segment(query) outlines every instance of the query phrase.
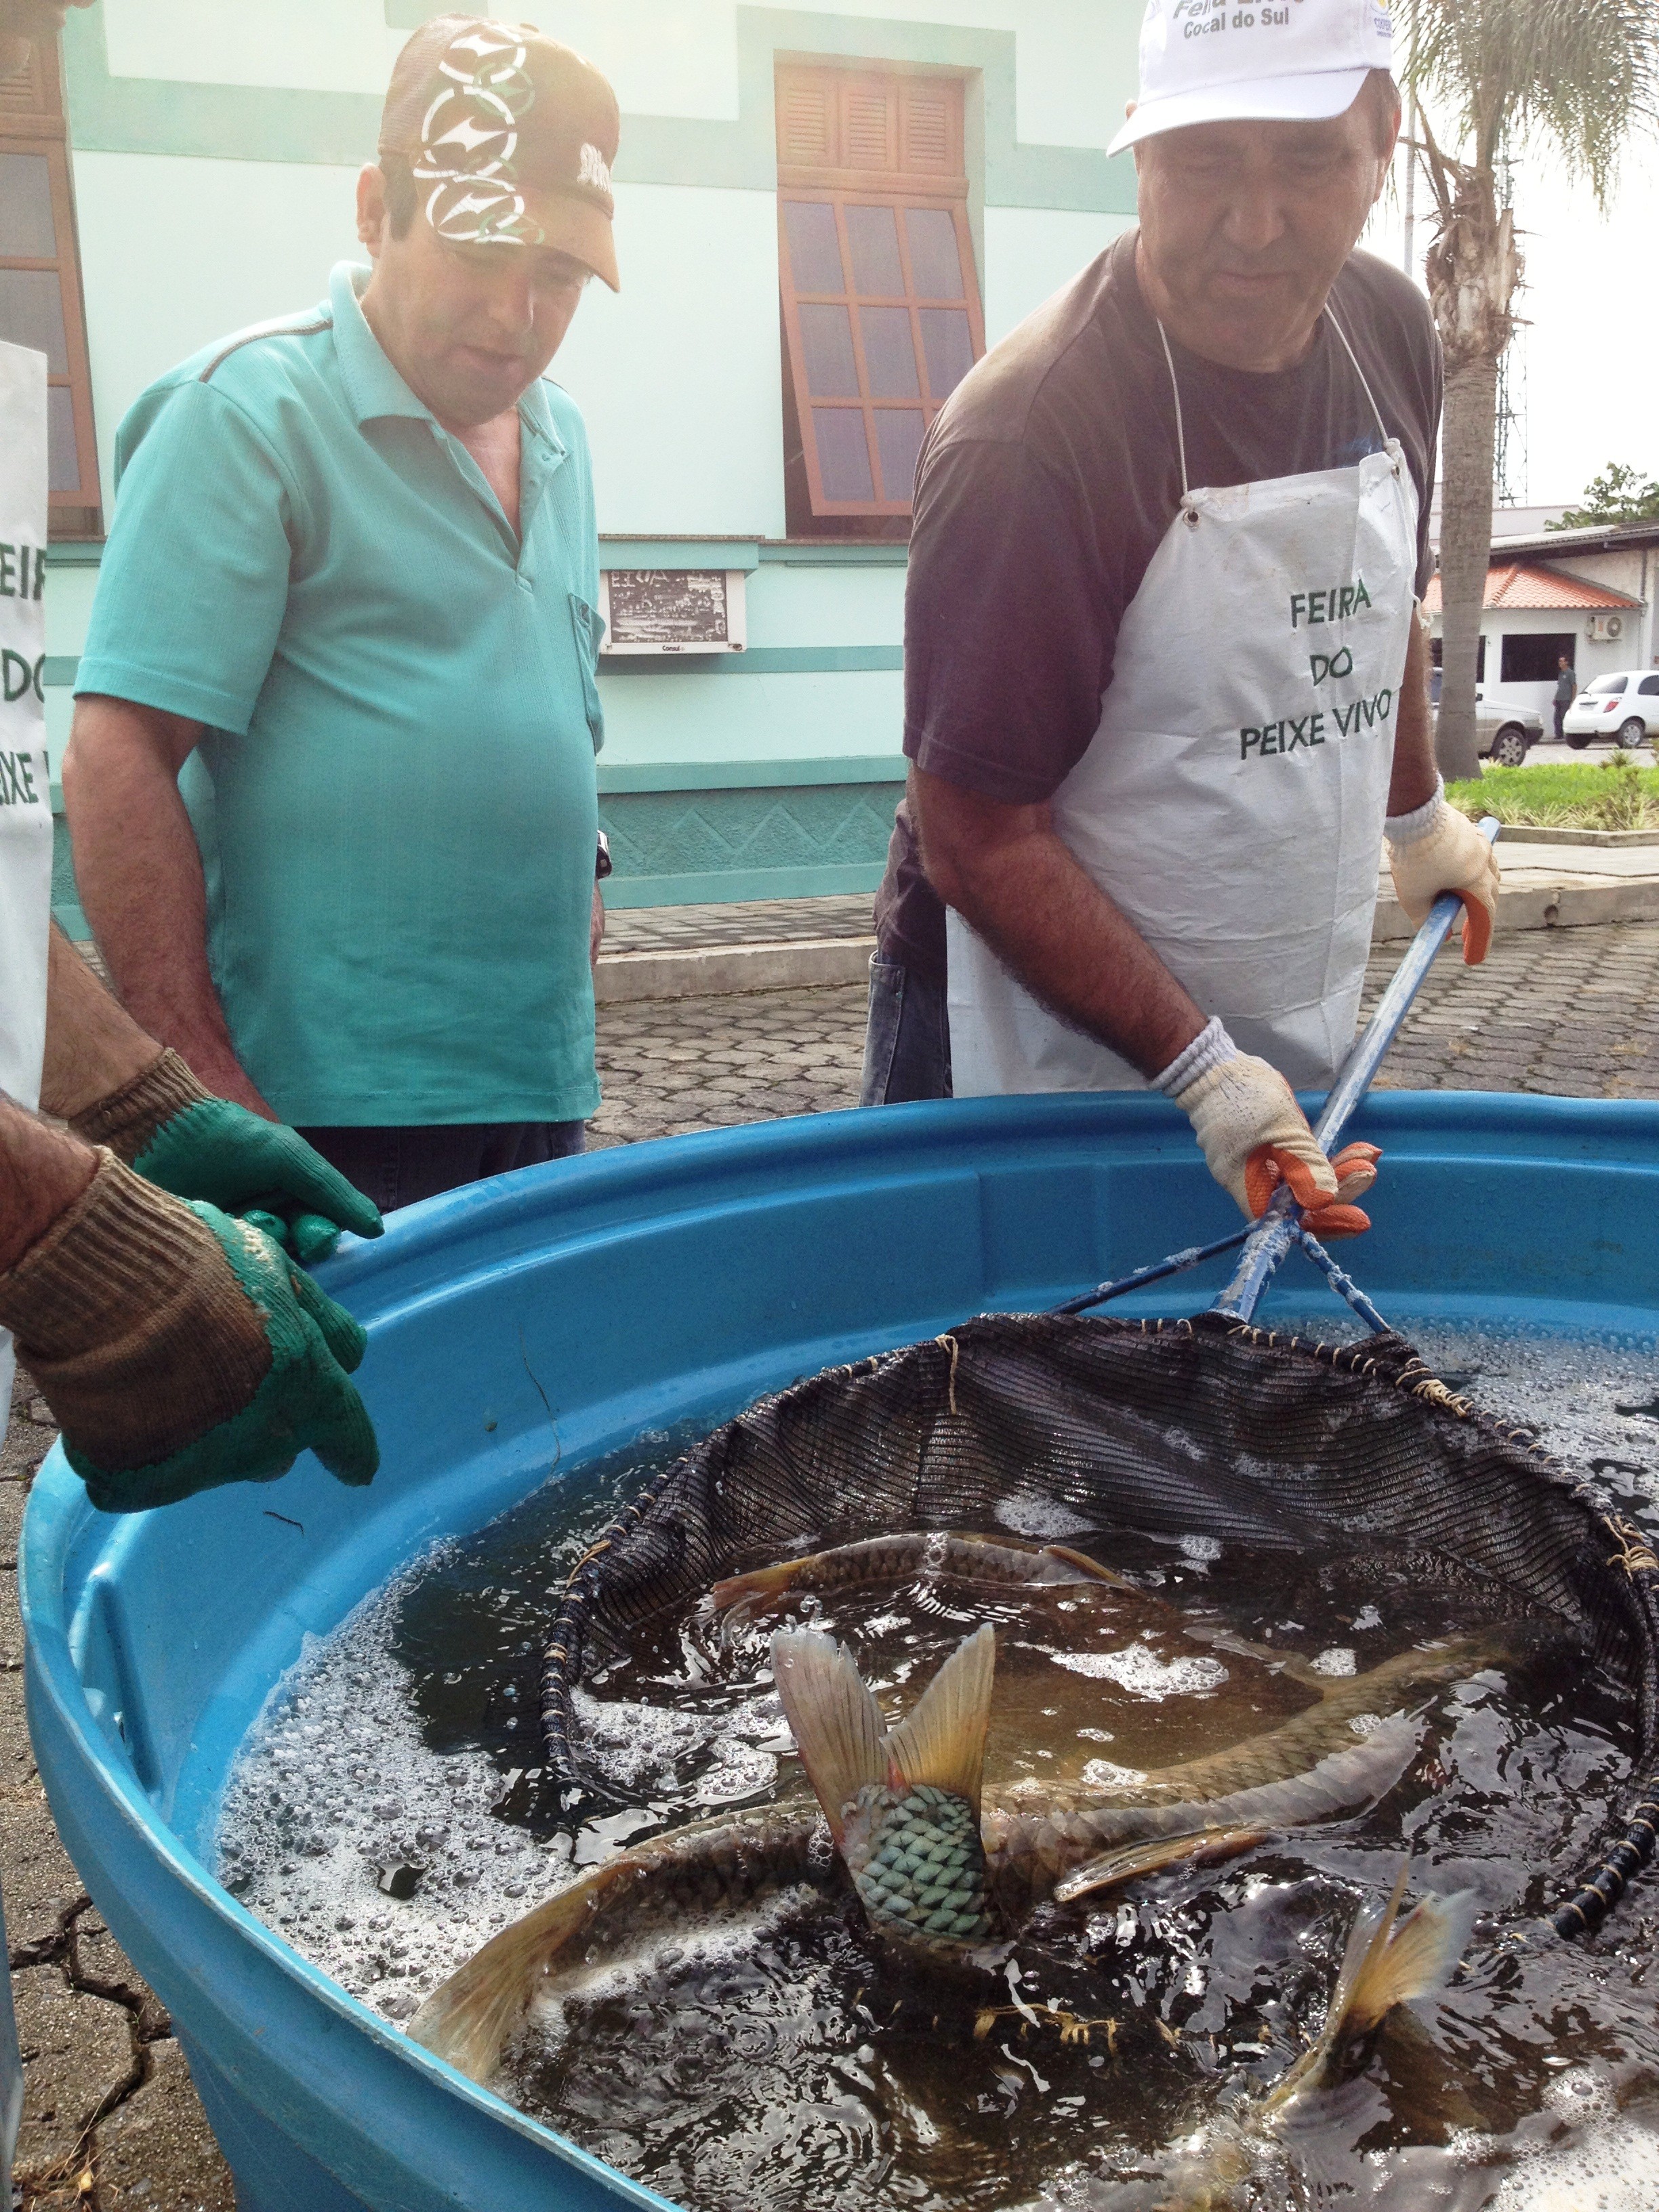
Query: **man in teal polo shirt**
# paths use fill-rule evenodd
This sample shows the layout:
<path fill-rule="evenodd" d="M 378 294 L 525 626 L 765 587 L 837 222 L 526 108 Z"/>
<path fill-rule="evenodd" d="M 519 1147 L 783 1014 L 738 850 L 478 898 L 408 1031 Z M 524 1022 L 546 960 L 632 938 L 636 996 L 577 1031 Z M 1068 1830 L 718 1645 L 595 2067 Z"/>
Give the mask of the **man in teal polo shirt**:
<path fill-rule="evenodd" d="M 377 161 L 358 182 L 359 230 L 374 268 L 337 268 L 323 305 L 206 348 L 141 395 L 118 434 L 118 498 L 80 672 L 64 786 L 84 906 L 129 1011 L 216 1093 L 293 1125 L 384 1207 L 581 1147 L 583 1120 L 598 1108 L 590 952 L 597 948 L 598 549 L 588 453 L 579 410 L 544 374 L 592 272 L 617 286 L 609 177 L 619 121 L 611 88 L 575 54 L 528 29 L 448 15 L 416 33 L 393 69 Z"/>

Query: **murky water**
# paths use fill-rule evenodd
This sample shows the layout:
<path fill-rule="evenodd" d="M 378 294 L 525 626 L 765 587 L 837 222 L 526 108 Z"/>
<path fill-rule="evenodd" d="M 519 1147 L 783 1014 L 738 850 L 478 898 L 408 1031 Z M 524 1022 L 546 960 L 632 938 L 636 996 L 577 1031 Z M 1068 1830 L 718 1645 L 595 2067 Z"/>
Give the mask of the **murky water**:
<path fill-rule="evenodd" d="M 1364 1817 L 1280 1835 L 1220 1869 L 1171 1869 L 1091 1909 L 1045 1910 L 1024 1929 L 1001 1978 L 931 1973 L 873 1943 L 851 1905 L 788 1898 L 742 1918 L 662 1931 L 538 2013 L 513 2054 L 506 2094 L 611 2163 L 698 2209 L 1075 2206 L 1134 2212 L 1170 2198 L 1173 2175 L 1200 2172 L 1319 2023 L 1352 1917 L 1411 1855 L 1414 1892 L 1474 1889 L 1481 1908 L 1463 1973 L 1423 2029 L 1392 2026 L 1367 2069 L 1256 2157 L 1226 2202 L 1262 2212 L 1311 2203 L 1486 2212 L 1647 2212 L 1659 2198 L 1659 2020 L 1650 1958 L 1659 1934 L 1659 1880 L 1644 1878 L 1598 1937 L 1564 1946 L 1538 1920 L 1588 1858 L 1630 1778 L 1621 1707 L 1560 1647 L 1455 1683 L 1435 1700 L 1407 1779 Z M 1247 1560 L 1196 1532 L 1181 1543 L 1071 1530 L 1066 1537 L 1134 1577 L 1134 1593 L 1059 1588 L 1013 1595 L 953 1582 L 832 1593 L 750 1623 L 694 1622 L 595 1685 L 583 1708 L 589 1736 L 638 1802 L 577 1834 L 579 1863 L 674 1820 L 802 1790 L 763 1660 L 776 1621 L 810 1619 L 849 1640 L 890 1711 L 908 1705 L 951 1645 L 987 1616 L 999 1625 L 998 1697 L 987 1778 L 1109 1776 L 1218 1749 L 1304 1707 L 1315 1693 L 1236 1638 L 1340 1678 L 1478 1615 L 1472 1595 L 1399 1560 Z M 639 1456 L 535 1498 L 473 1540 L 441 1548 L 310 1653 L 275 1696 L 230 1783 L 221 1835 L 226 1879 L 303 1954 L 398 2020 L 483 1939 L 569 1876 L 572 1850 L 539 1784 L 536 1685 L 551 1593 L 640 1469 Z M 1632 1516 L 1659 1530 L 1659 1369 L 1644 1349 L 1425 1329 L 1423 1352 L 1480 1403 L 1536 1425 L 1553 1449 L 1595 1473 Z"/>

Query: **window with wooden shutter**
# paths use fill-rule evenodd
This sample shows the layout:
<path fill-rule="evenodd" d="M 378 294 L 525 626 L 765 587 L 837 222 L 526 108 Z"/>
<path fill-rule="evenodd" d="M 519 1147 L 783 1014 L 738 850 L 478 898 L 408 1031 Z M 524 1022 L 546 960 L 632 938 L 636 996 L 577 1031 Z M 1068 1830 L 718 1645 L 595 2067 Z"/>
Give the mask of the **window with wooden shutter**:
<path fill-rule="evenodd" d="M 33 41 L 22 68 L 0 76 L 0 338 L 46 353 L 48 364 L 48 469 L 50 527 L 54 538 L 81 538 L 101 536 L 100 497 L 70 173 L 55 41 Z"/>
<path fill-rule="evenodd" d="M 777 70 L 781 282 L 787 361 L 786 419 L 810 519 L 898 520 L 909 515 L 916 459 L 926 428 L 985 346 L 967 209 L 962 81 L 953 78 L 789 64 Z"/>

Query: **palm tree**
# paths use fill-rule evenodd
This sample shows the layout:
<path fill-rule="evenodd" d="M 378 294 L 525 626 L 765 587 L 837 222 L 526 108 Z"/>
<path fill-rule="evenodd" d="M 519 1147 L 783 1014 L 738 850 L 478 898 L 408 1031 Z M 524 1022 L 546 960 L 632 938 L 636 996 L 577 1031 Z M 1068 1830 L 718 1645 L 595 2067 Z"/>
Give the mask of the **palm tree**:
<path fill-rule="evenodd" d="M 1438 143 L 1425 118 L 1412 158 L 1421 158 L 1435 210 L 1436 233 L 1425 262 L 1429 295 L 1445 353 L 1446 384 L 1442 449 L 1443 684 L 1437 745 L 1440 764 L 1447 777 L 1479 775 L 1475 741 L 1475 678 L 1481 608 L 1490 556 L 1498 366 L 1515 326 L 1513 300 L 1523 270 L 1511 210 L 1500 205 L 1496 172 L 1505 153 L 1550 145 L 1569 174 L 1587 180 L 1599 207 L 1606 208 L 1625 143 L 1635 131 L 1659 123 L 1659 0 L 1403 0 L 1402 78 L 1439 118 L 1447 144 Z"/>

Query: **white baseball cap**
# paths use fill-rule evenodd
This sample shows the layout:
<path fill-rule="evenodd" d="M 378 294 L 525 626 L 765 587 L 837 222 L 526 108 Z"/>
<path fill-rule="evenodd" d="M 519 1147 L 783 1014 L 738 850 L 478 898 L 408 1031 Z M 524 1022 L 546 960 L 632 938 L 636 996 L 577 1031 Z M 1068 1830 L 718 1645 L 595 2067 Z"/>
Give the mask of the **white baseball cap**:
<path fill-rule="evenodd" d="M 1368 70 L 1392 68 L 1393 26 L 1383 0 L 1148 0 L 1139 44 L 1139 97 L 1137 107 L 1107 149 L 1114 154 L 1153 135 L 1204 123 L 1221 121 L 1322 119 L 1344 112 L 1357 98 Z"/>

